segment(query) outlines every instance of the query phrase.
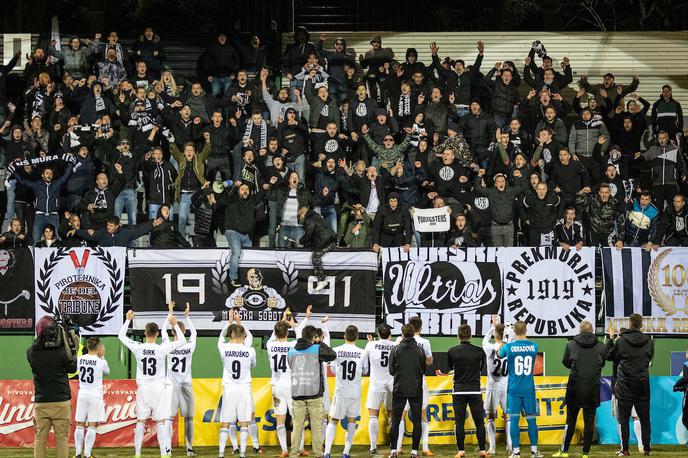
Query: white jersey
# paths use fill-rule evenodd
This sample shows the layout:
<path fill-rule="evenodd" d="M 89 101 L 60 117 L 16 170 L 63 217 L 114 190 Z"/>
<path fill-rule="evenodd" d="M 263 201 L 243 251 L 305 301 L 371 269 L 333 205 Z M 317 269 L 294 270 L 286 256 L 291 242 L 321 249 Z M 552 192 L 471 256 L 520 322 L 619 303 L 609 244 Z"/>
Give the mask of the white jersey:
<path fill-rule="evenodd" d="M 285 341 L 269 340 L 266 345 L 270 366 L 272 374 L 271 383 L 273 387 L 281 386 L 282 387 L 290 388 L 291 382 L 291 372 L 287 360 L 287 354 L 289 350 L 293 348 L 297 341 Z"/>
<path fill-rule="evenodd" d="M 506 390 L 508 377 L 507 358 L 498 358 L 498 351 L 501 345 L 496 342 L 490 342 L 494 330 L 492 327 L 483 339 L 482 347 L 486 355 L 487 365 L 487 390 Z"/>
<path fill-rule="evenodd" d="M 78 363 L 79 395 L 86 394 L 99 398 L 103 398 L 103 375 L 108 375 L 110 371 L 108 364 L 106 360 L 95 355 L 91 355 L 87 354 L 79 358 Z"/>
<path fill-rule="evenodd" d="M 184 345 L 187 342 L 179 327 L 175 324 L 175 330 L 180 339 L 173 342 L 168 341 L 164 341 L 160 344 L 154 343 L 142 343 L 136 342 L 126 336 L 126 332 L 130 322 L 127 320 L 123 325 L 118 336 L 120 340 L 135 356 L 137 366 L 136 381 L 139 386 L 148 384 L 159 383 L 164 384 L 166 376 L 165 364 L 165 360 L 168 354 Z"/>
<path fill-rule="evenodd" d="M 333 349 L 337 355 L 335 360 L 329 364 L 335 369 L 335 375 L 336 379 L 334 396 L 338 397 L 353 398 L 360 398 L 361 394 L 361 380 L 364 370 L 367 370 L 368 364 L 368 358 L 365 351 L 353 344 L 346 343 Z"/>
<path fill-rule="evenodd" d="M 252 384 L 251 370 L 256 364 L 256 354 L 255 349 L 249 346 L 239 343 L 224 342 L 226 331 L 226 327 L 220 336 L 218 343 L 218 348 L 223 364 L 223 377 L 222 381 L 223 385 L 229 385 L 245 391 L 251 391 L 251 382 Z"/>
<path fill-rule="evenodd" d="M 197 337 L 197 332 L 191 320 L 187 318 L 186 326 L 190 333 L 189 341 L 178 348 L 170 352 L 167 358 L 167 372 L 168 380 L 177 385 L 192 383 L 192 357 L 195 350 Z M 161 331 L 163 341 L 169 341 L 167 333 L 167 321 L 165 321 Z"/>
<path fill-rule="evenodd" d="M 393 383 L 393 377 L 389 372 L 389 357 L 395 346 L 394 342 L 388 339 L 382 340 L 368 342 L 365 348 L 366 353 L 368 357 L 370 370 L 370 386 L 369 391 L 378 392 L 385 392 L 391 390 Z"/>
<path fill-rule="evenodd" d="M 433 357 L 430 341 L 427 339 L 418 335 L 415 335 L 414 338 L 417 344 L 423 351 L 427 359 Z M 403 340 L 403 336 L 398 336 L 395 342 L 396 346 Z"/>

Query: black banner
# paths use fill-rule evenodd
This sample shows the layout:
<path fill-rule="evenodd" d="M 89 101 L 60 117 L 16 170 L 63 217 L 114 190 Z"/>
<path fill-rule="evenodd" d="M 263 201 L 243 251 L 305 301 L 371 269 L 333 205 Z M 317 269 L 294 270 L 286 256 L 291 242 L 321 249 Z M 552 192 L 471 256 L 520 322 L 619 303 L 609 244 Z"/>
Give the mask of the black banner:
<path fill-rule="evenodd" d="M 332 317 L 328 325 L 332 332 L 341 332 L 350 324 L 355 323 L 361 332 L 373 332 L 375 325 L 375 276 L 377 265 L 376 254 L 369 252 L 332 252 L 325 255 L 323 265 L 328 282 L 324 289 L 315 292 L 316 281 L 310 261 L 310 252 L 302 251 L 242 250 L 239 266 L 239 281 L 242 287 L 234 289 L 229 284 L 229 271 L 230 251 L 221 249 L 181 250 L 129 250 L 128 256 L 132 306 L 136 313 L 134 327 L 141 330 L 147 321 L 161 322 L 166 314 L 168 302 L 175 300 L 180 311 L 187 300 L 191 305 L 191 318 L 198 330 L 220 330 L 232 309 L 238 310 L 242 320 L 251 331 L 257 334 L 269 333 L 287 308 L 297 317 L 308 305 L 313 304 L 313 319 L 318 320 L 326 315 Z"/>
<path fill-rule="evenodd" d="M 14 249 L 0 250 L 0 333 L 34 333 L 34 262 L 30 248 L 18 248 Z"/>

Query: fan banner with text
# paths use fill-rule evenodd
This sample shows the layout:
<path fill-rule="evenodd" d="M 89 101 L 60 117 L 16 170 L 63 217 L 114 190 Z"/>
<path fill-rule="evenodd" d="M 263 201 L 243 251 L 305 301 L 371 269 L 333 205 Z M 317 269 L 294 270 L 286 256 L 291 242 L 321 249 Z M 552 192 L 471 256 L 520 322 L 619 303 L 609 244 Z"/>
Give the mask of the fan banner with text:
<path fill-rule="evenodd" d="M 652 334 L 688 334 L 688 248 L 672 247 L 663 247 L 656 250 L 648 251 L 642 248 L 624 248 L 620 250 L 609 248 L 602 248 L 602 257 L 606 326 L 618 333 L 620 328 L 629 326 L 627 317 L 634 312 L 643 316 L 643 331 Z"/>
<path fill-rule="evenodd" d="M 61 247 L 59 248 L 36 248 L 34 252 L 35 260 L 35 317 L 36 321 L 45 315 L 51 315 L 70 320 L 79 327 L 81 335 L 117 335 L 122 323 L 126 252 L 126 248 L 112 247 L 107 248 L 97 247 Z"/>
<path fill-rule="evenodd" d="M 375 327 L 375 278 L 377 266 L 377 254 L 367 251 L 332 251 L 322 258 L 327 281 L 325 287 L 316 291 L 317 280 L 313 273 L 310 252 L 297 250 L 283 251 L 252 249 L 242 250 L 239 262 L 239 288 L 231 287 L 228 276 L 231 251 L 223 249 L 164 250 L 130 249 L 128 255 L 131 302 L 135 312 L 134 329 L 142 329 L 148 321 L 162 322 L 167 314 L 167 303 L 175 301 L 180 312 L 186 301 L 190 303 L 190 315 L 198 330 L 220 330 L 225 324 L 232 310 L 238 311 L 242 322 L 255 334 L 269 334 L 287 309 L 297 317 L 305 311 L 308 305 L 313 305 L 313 318 L 317 319 L 330 315 L 329 328 L 331 332 L 342 332 L 350 324 L 355 323 L 361 332 L 373 332 Z"/>
<path fill-rule="evenodd" d="M 34 266 L 31 248 L 17 248 L 15 249 L 0 249 L 0 333 L 34 333 L 34 303 L 33 299 L 34 289 Z"/>
<path fill-rule="evenodd" d="M 383 251 L 383 278 L 384 286 L 383 303 L 386 321 L 397 334 L 410 316 L 419 315 L 424 321 L 423 333 L 430 336 L 455 336 L 461 323 L 470 324 L 476 335 L 484 335 L 490 328 L 492 314 L 500 314 L 506 324 L 521 320 L 528 324 L 529 336 L 569 336 L 577 334 L 580 323 L 584 320 L 595 322 L 594 248 L 566 249 L 558 247 L 477 248 L 433 248 L 414 248 L 406 252 L 401 248 L 388 248 Z"/>

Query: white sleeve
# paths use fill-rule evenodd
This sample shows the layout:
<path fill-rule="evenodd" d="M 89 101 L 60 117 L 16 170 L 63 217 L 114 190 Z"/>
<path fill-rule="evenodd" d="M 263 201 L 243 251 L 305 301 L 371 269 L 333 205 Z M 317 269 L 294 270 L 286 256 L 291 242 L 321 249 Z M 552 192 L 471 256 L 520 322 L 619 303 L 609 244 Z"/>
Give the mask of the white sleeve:
<path fill-rule="evenodd" d="M 191 352 L 195 351 L 196 342 L 197 338 L 197 331 L 191 319 L 187 317 L 186 322 L 186 326 L 190 333 L 189 342 L 191 345 Z"/>
<path fill-rule="evenodd" d="M 490 341 L 493 335 L 494 331 L 494 326 L 492 326 L 483 338 L 482 343 L 482 347 L 483 349 L 486 354 L 490 352 L 492 348 L 491 347 L 491 343 Z"/>
<path fill-rule="evenodd" d="M 174 341 L 162 342 L 161 346 L 163 353 L 168 354 L 173 351 L 179 348 L 187 343 L 186 338 L 177 324 L 174 325 L 174 330 L 178 338 Z"/>
<path fill-rule="evenodd" d="M 326 345 L 330 346 L 330 342 L 331 342 L 329 329 L 326 324 L 327 323 L 321 323 L 322 325 L 323 337 L 323 341 Z"/>
<path fill-rule="evenodd" d="M 102 361 L 103 369 L 102 368 L 103 375 L 109 375 L 110 373 L 110 369 L 108 364 L 106 360 L 103 357 Z"/>
<path fill-rule="evenodd" d="M 302 334 L 303 330 L 308 323 L 309 319 L 305 318 L 299 322 L 296 327 L 295 332 L 297 339 L 302 337 Z"/>
<path fill-rule="evenodd" d="M 427 348 L 425 349 L 425 353 L 427 358 L 432 358 L 433 356 L 430 341 L 427 339 L 425 339 L 425 340 L 427 344 Z"/>
<path fill-rule="evenodd" d="M 168 322 L 169 314 L 165 319 L 161 328 L 161 339 L 163 343 L 165 343 L 169 342 L 168 328 L 169 320 Z"/>
<path fill-rule="evenodd" d="M 248 347 L 252 347 L 253 341 L 253 336 L 251 332 L 246 325 L 242 324 L 246 334 L 243 344 Z"/>
<path fill-rule="evenodd" d="M 131 339 L 126 335 L 130 322 L 128 319 L 123 324 L 118 334 L 119 339 L 131 352 L 136 352 L 139 344 Z"/>
<path fill-rule="evenodd" d="M 222 330 L 219 336 L 217 344 L 218 350 L 221 354 L 223 345 L 225 343 L 225 339 L 227 334 L 228 326 L 225 326 Z"/>
<path fill-rule="evenodd" d="M 256 365 L 257 361 L 255 349 L 251 348 L 253 350 L 251 353 L 251 366 L 253 369 Z"/>
<path fill-rule="evenodd" d="M 362 372 L 366 374 L 369 370 L 370 365 L 369 362 L 369 356 L 367 350 L 364 350 L 363 354 L 362 355 Z"/>

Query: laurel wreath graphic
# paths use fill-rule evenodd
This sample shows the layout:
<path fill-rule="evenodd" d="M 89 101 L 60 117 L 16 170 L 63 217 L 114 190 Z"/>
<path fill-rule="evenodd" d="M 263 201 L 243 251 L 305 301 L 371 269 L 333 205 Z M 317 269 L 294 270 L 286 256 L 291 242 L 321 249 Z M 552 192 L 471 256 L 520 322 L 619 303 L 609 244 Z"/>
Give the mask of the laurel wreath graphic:
<path fill-rule="evenodd" d="M 107 251 L 100 247 L 96 247 L 92 249 L 92 254 L 104 264 L 108 272 L 110 280 L 110 293 L 105 306 L 101 308 L 93 324 L 86 326 L 82 326 L 82 331 L 92 332 L 99 328 L 103 327 L 105 323 L 113 318 L 112 314 L 119 308 L 117 303 L 123 293 L 123 286 L 124 278 L 120 280 L 121 274 L 121 266 L 118 265 L 116 259 Z M 67 247 L 62 247 L 52 251 L 50 256 L 46 259 L 36 281 L 36 296 L 39 302 L 41 309 L 50 315 L 61 317 L 61 311 L 55 306 L 50 293 L 50 279 L 55 268 L 61 259 L 65 257 L 71 249 Z"/>
<path fill-rule="evenodd" d="M 666 316 L 672 316 L 679 312 L 688 313 L 688 307 L 681 308 L 676 306 L 675 297 L 665 294 L 660 284 L 659 276 L 660 274 L 660 267 L 663 260 L 672 250 L 670 247 L 658 255 L 653 261 L 648 272 L 648 285 L 650 294 L 652 298 L 663 311 L 665 312 Z M 688 305 L 688 297 L 686 301 Z"/>
<path fill-rule="evenodd" d="M 212 290 L 218 295 L 227 295 L 229 291 L 227 283 L 227 279 L 229 266 L 229 252 L 226 252 L 221 255 L 220 259 L 216 261 L 215 266 L 211 268 L 212 282 Z"/>
<path fill-rule="evenodd" d="M 290 260 L 286 254 L 285 254 L 281 261 L 278 259 L 276 263 L 282 274 L 283 279 L 285 283 L 282 288 L 282 296 L 289 296 L 295 294 L 298 288 L 298 271 L 295 266 L 293 261 Z"/>

